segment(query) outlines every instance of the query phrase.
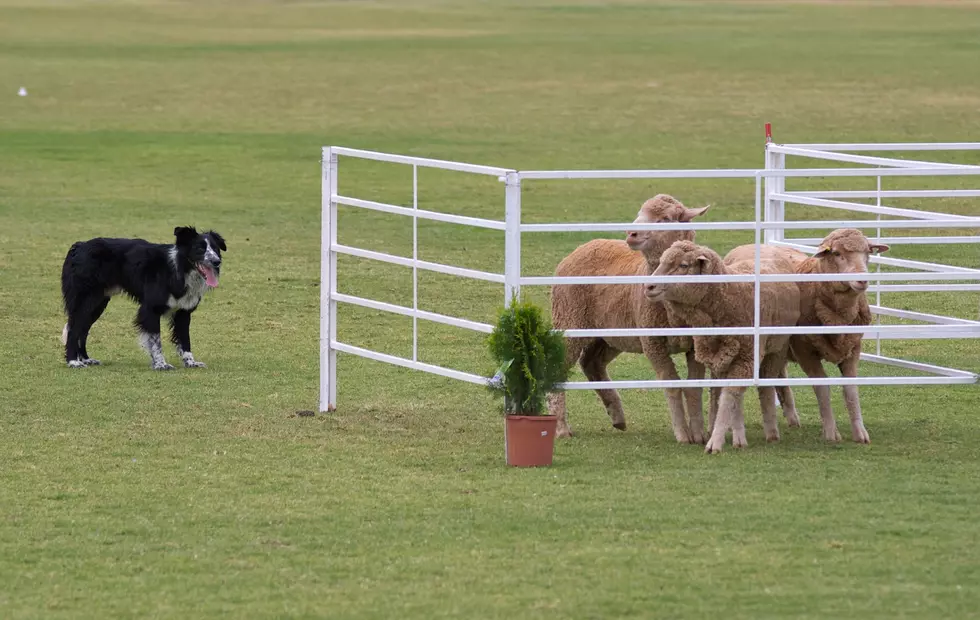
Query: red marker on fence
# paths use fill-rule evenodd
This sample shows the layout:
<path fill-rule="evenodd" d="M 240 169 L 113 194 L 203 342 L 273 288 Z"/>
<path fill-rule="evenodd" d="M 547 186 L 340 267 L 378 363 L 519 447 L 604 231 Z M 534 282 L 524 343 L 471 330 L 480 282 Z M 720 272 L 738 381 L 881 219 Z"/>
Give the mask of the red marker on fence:
<path fill-rule="evenodd" d="M 771 125 L 771 123 L 765 123 L 765 127 L 766 143 L 768 144 L 772 142 Z"/>

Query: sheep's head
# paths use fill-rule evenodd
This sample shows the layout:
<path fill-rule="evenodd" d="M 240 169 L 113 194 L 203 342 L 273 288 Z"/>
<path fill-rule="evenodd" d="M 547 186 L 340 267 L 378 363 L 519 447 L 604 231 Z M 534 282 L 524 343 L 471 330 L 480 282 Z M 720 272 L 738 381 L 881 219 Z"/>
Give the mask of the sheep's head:
<path fill-rule="evenodd" d="M 659 265 L 652 275 L 665 276 L 707 275 L 724 273 L 723 262 L 720 256 L 709 248 L 685 240 L 674 242 L 661 257 Z M 656 302 L 673 302 L 688 305 L 697 305 L 710 290 L 712 285 L 692 283 L 653 283 L 645 285 L 644 292 L 647 299 Z"/>
<path fill-rule="evenodd" d="M 707 211 L 709 206 L 697 209 L 690 209 L 671 196 L 664 194 L 659 194 L 643 203 L 633 223 L 668 223 L 689 222 Z M 675 230 L 653 231 L 628 231 L 626 241 L 631 249 L 642 252 L 651 265 L 658 263 L 661 255 L 675 242 L 682 240 L 693 241 L 695 233 L 689 230 Z"/>
<path fill-rule="evenodd" d="M 820 245 L 815 256 L 820 262 L 820 272 L 825 273 L 847 274 L 852 273 L 865 273 L 868 269 L 869 255 L 887 251 L 890 246 L 883 244 L 873 244 L 857 229 L 837 229 L 829 234 Z M 868 283 L 865 279 L 856 281 L 826 283 L 832 285 L 835 291 L 840 292 L 852 291 L 862 293 L 868 288 Z"/>

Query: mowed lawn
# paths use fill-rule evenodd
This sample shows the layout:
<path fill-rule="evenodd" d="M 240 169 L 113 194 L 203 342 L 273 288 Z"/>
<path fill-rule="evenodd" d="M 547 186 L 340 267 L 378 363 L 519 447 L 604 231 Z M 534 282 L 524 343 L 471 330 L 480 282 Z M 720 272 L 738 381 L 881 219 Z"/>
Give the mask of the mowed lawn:
<path fill-rule="evenodd" d="M 628 431 L 614 431 L 592 392 L 568 395 L 575 438 L 559 443 L 551 469 L 506 469 L 499 406 L 480 387 L 340 355 L 337 413 L 307 418 L 295 412 L 317 407 L 320 146 L 332 144 L 525 169 L 762 167 L 764 121 L 782 142 L 980 140 L 980 7 L 977 3 L 679 2 L 192 2 L 0 0 L 0 614 L 1 618 L 737 618 L 965 618 L 980 615 L 980 393 L 975 386 L 861 388 L 871 446 L 824 444 L 811 390 L 796 390 L 804 425 L 766 446 L 754 395 L 745 399 L 750 447 L 713 458 L 673 440 L 662 393 L 624 391 Z M 93 330 L 88 350 L 105 365 L 80 371 L 66 369 L 61 344 L 60 267 L 70 243 L 98 235 L 169 241 L 175 225 L 215 228 L 229 241 L 220 287 L 206 298 L 191 324 L 194 354 L 210 367 L 154 374 L 135 340 L 133 303 L 118 297 Z M 740 181 L 530 182 L 523 192 L 526 221 L 629 221 L 644 198 L 669 191 L 692 207 L 712 203 L 708 221 L 751 218 L 753 185 Z M 423 208 L 503 219 L 503 187 L 495 179 L 421 170 L 418 201 Z M 501 272 L 503 235 L 431 222 L 419 226 L 420 258 Z M 504 299 L 499 286 L 422 273 L 419 307 L 484 322 Z M 493 369 L 478 334 L 421 322 L 419 352 L 425 361 L 486 375 Z M 344 306 L 338 335 L 346 342 L 410 357 L 411 320 Z M 339 189 L 357 197 L 411 205 L 411 169 L 343 159 Z M 340 242 L 410 257 L 411 225 L 397 216 L 342 210 Z M 341 263 L 341 291 L 411 305 L 410 270 L 346 257 Z M 886 353 L 980 372 L 980 343 L 935 340 L 883 343 Z M 527 234 L 524 240 L 525 274 L 545 275 L 590 234 Z M 888 305 L 976 318 L 976 293 L 885 295 Z M 896 246 L 890 255 L 977 267 L 975 246 Z M 891 203 L 980 216 L 977 198 Z M 626 355 L 612 366 L 613 378 L 651 378 L 645 359 Z M 698 238 L 723 252 L 752 235 L 714 232 Z M 885 182 L 887 187 L 977 186 L 963 179 Z M 843 213 L 797 208 L 791 217 L 845 217 Z M 834 406 L 846 440 L 850 431 L 838 389 Z M 980 163 L 976 154 L 957 153 L 946 160 Z M 872 188 L 867 180 L 824 186 Z M 525 294 L 547 304 L 546 289 Z M 866 364 L 864 374 L 895 372 Z"/>

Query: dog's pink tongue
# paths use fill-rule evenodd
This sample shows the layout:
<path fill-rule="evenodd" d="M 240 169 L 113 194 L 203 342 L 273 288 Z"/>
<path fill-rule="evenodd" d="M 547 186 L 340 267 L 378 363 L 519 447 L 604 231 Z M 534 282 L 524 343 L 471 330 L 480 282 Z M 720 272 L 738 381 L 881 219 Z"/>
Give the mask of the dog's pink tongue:
<path fill-rule="evenodd" d="M 206 280 L 207 285 L 212 288 L 218 287 L 219 282 L 217 277 L 213 269 L 208 266 L 202 265 L 200 269 Z"/>

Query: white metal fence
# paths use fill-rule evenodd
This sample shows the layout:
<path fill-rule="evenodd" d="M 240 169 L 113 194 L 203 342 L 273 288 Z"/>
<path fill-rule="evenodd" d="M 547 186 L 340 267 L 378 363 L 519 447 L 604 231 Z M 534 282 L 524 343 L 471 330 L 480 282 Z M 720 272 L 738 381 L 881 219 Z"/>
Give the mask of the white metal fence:
<path fill-rule="evenodd" d="M 892 198 L 980 197 L 980 189 L 882 190 L 883 179 L 902 177 L 980 177 L 980 166 L 850 154 L 846 151 L 947 151 L 980 150 L 979 143 L 823 144 L 766 144 L 765 169 L 693 170 L 624 170 L 524 171 L 336 147 L 323 148 L 322 170 L 320 383 L 319 410 L 333 410 L 336 403 L 336 353 L 342 352 L 478 384 L 486 383 L 486 377 L 423 362 L 418 357 L 418 319 L 485 333 L 493 329 L 487 324 L 418 309 L 418 271 L 422 270 L 503 284 L 504 304 L 523 286 L 565 284 L 685 282 L 752 282 L 755 286 L 755 318 L 752 327 L 714 328 L 566 330 L 568 337 L 703 335 L 753 335 L 755 371 L 752 379 L 736 380 L 567 382 L 565 389 L 802 385 L 934 384 L 975 383 L 978 377 L 972 372 L 883 356 L 880 342 L 887 339 L 980 338 L 980 321 L 892 308 L 882 305 L 882 292 L 980 291 L 980 269 L 877 256 L 869 260 L 879 269 L 865 278 L 876 283 L 867 290 L 875 295 L 872 311 L 880 320 L 867 327 L 760 327 L 760 283 L 794 281 L 853 281 L 855 274 L 760 274 L 758 250 L 754 274 L 715 276 L 643 276 L 545 277 L 521 275 L 521 233 L 576 231 L 623 232 L 630 230 L 752 230 L 757 245 L 763 242 L 813 253 L 822 238 L 792 238 L 787 231 L 849 227 L 876 230 L 874 238 L 889 244 L 980 244 L 980 236 L 919 235 L 915 236 L 883 236 L 881 231 L 980 228 L 980 218 L 939 212 L 896 208 L 881 203 Z M 653 224 L 575 223 L 521 224 L 521 182 L 543 179 L 752 179 L 755 185 L 754 221 Z M 926 376 L 883 376 L 773 379 L 759 378 L 759 338 L 760 334 L 862 333 L 877 341 L 876 355 L 862 354 L 862 360 L 919 371 Z M 504 184 L 504 220 L 492 220 L 418 209 L 418 170 L 421 166 L 496 177 Z M 418 260 L 418 219 L 432 220 L 504 232 L 505 273 L 501 274 Z M 399 357 L 343 343 L 337 339 L 337 303 L 345 303 L 413 317 L 412 359 Z M 412 207 L 368 201 L 337 194 L 338 160 L 340 156 L 402 164 L 413 167 Z M 412 258 L 342 245 L 337 242 L 337 212 L 340 205 L 410 217 L 413 230 Z M 412 308 L 342 293 L 337 290 L 337 257 L 339 253 L 411 268 L 413 287 Z M 875 179 L 875 190 L 841 190 L 785 191 L 786 179 L 855 178 Z M 787 203 L 872 214 L 875 220 L 785 220 Z M 873 166 L 860 168 L 786 168 L 786 156 Z M 881 316 L 912 320 L 919 324 L 880 325 Z M 906 269 L 901 272 L 881 273 L 881 265 Z M 874 204 L 855 202 L 873 198 Z M 882 220 L 882 216 L 906 219 Z"/>

